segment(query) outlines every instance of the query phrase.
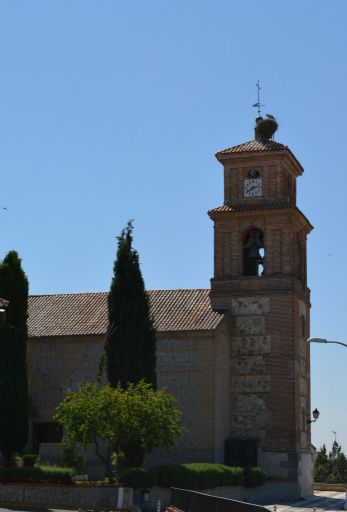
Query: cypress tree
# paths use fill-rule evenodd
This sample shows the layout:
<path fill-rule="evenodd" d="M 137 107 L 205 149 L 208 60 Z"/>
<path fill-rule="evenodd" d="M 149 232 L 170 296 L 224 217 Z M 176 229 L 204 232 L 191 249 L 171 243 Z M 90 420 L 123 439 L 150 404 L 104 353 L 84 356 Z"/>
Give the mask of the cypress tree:
<path fill-rule="evenodd" d="M 114 273 L 108 298 L 108 310 L 109 324 L 108 333 L 105 345 L 107 373 L 109 384 L 114 387 L 119 383 L 125 388 L 128 382 L 137 383 L 142 379 L 156 387 L 156 377 L 155 368 L 156 364 L 155 349 L 155 331 L 150 314 L 149 303 L 140 269 L 138 252 L 132 248 L 133 236 L 133 224 L 130 220 L 126 227 L 119 236 L 117 254 L 113 269 Z"/>
<path fill-rule="evenodd" d="M 5 465 L 10 465 L 14 454 L 25 447 L 28 437 L 27 383 L 26 356 L 28 304 L 28 281 L 21 265 L 21 260 L 15 251 L 10 251 L 0 265 L 0 297 L 9 301 L 5 324 L 0 329 L 0 450 L 4 457 Z"/>

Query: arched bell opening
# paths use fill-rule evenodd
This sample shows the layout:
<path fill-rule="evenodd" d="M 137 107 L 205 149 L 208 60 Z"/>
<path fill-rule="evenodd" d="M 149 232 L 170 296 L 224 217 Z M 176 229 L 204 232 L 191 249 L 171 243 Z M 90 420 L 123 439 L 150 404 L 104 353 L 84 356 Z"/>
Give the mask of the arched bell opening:
<path fill-rule="evenodd" d="M 264 272 L 265 251 L 264 248 L 264 237 L 262 231 L 258 229 L 251 229 L 247 234 L 244 241 L 243 250 L 243 274 L 246 276 L 262 276 Z"/>

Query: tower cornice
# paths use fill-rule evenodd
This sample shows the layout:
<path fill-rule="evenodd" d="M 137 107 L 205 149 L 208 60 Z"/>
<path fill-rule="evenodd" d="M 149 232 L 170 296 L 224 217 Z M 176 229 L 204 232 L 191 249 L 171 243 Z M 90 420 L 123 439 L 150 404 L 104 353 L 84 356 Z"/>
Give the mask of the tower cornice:
<path fill-rule="evenodd" d="M 272 141 L 267 141 L 277 145 L 267 149 L 261 149 L 259 142 L 255 140 L 217 152 L 215 156 L 220 163 L 225 166 L 229 162 L 233 162 L 233 164 L 246 162 L 248 166 L 253 160 L 255 161 L 261 159 L 273 159 L 277 156 L 279 159 L 286 158 L 294 170 L 296 175 L 299 176 L 303 175 L 304 170 L 301 164 L 289 148 L 289 147 L 279 143 L 275 143 Z"/>
<path fill-rule="evenodd" d="M 235 206 L 235 207 L 224 205 L 215 208 L 208 211 L 208 214 L 211 219 L 215 221 L 221 221 L 235 218 L 236 216 L 249 218 L 251 212 L 255 212 L 255 217 L 259 218 L 259 212 L 262 212 L 262 216 L 269 217 L 282 213 L 288 215 L 301 225 L 307 234 L 313 230 L 313 226 L 299 208 L 295 206 L 293 207 L 289 206 L 287 202 L 281 201 L 268 201 L 264 203 Z"/>

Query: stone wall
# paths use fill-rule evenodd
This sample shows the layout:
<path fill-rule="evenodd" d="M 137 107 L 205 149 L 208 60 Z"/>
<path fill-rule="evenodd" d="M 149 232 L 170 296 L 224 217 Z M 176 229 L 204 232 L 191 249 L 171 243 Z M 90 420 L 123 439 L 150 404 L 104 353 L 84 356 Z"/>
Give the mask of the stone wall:
<path fill-rule="evenodd" d="M 111 485 L 92 485 L 28 484 L 0 484 L 0 505 L 12 505 L 33 506 L 49 508 L 111 510 L 130 507 L 133 503 L 141 507 L 141 490 L 119 487 Z M 298 485 L 294 482 L 270 481 L 261 486 L 255 488 L 233 487 L 219 487 L 202 491 L 203 493 L 257 504 L 274 504 L 297 499 L 299 495 Z M 155 487 L 150 490 L 150 501 L 147 505 L 156 510 L 157 500 L 160 500 L 162 509 L 170 504 L 170 489 Z"/>
<path fill-rule="evenodd" d="M 176 407 L 183 412 L 182 422 L 186 430 L 177 440 L 177 446 L 169 452 L 162 450 L 156 450 L 146 458 L 145 465 L 150 466 L 165 463 L 207 462 L 224 462 L 224 441 L 228 434 L 229 416 L 229 407 L 228 388 L 230 380 L 229 347 L 226 322 L 222 322 L 215 331 L 197 331 L 174 333 L 158 333 L 157 340 L 157 370 L 158 386 L 166 388 L 176 399 Z"/>
<path fill-rule="evenodd" d="M 122 508 L 129 508 L 133 502 L 133 490 L 129 488 L 118 487 L 113 485 L 71 485 L 49 484 L 0 484 L 0 505 L 8 505 L 35 506 L 49 508 L 53 508 L 99 510 L 112 510 Z"/>
<path fill-rule="evenodd" d="M 55 414 L 57 405 L 62 401 L 69 390 L 77 390 L 80 384 L 87 382 L 95 382 L 99 363 L 103 348 L 103 336 L 71 336 L 73 337 L 31 338 L 28 344 L 27 364 L 28 370 L 28 385 L 30 398 L 31 420 L 35 422 L 52 422 Z"/>
<path fill-rule="evenodd" d="M 177 446 L 171 451 L 157 450 L 146 459 L 146 465 L 152 466 L 160 463 L 209 462 L 224 462 L 224 443 L 229 434 L 230 420 L 230 401 L 229 397 L 230 375 L 230 346 L 226 322 L 222 321 L 215 330 L 162 333 L 157 333 L 157 372 L 158 386 L 167 388 L 176 399 L 176 407 L 183 412 L 183 423 L 186 430 L 177 440 Z M 76 337 L 71 338 L 31 339 L 28 345 L 28 372 L 32 411 L 31 418 L 35 423 L 52 422 L 56 407 L 63 398 L 68 389 L 77 389 L 80 383 L 95 380 L 98 365 L 103 349 L 102 338 Z M 93 447 L 88 447 L 86 472 L 90 478 L 101 479 L 104 475 L 104 467 L 93 454 Z M 40 458 L 43 462 L 59 463 L 60 449 L 56 443 L 41 441 Z M 33 451 L 32 441 L 26 450 Z"/>
<path fill-rule="evenodd" d="M 231 437 L 237 438 L 250 437 L 261 439 L 265 437 L 271 421 L 270 409 L 268 399 L 272 384 L 271 379 L 271 373 L 266 363 L 272 348 L 271 343 L 271 335 L 266 334 L 266 324 L 267 316 L 270 310 L 270 299 L 266 297 L 256 297 L 236 297 L 231 299 L 232 328 L 231 357 L 231 408 L 232 412 L 231 423 Z"/>

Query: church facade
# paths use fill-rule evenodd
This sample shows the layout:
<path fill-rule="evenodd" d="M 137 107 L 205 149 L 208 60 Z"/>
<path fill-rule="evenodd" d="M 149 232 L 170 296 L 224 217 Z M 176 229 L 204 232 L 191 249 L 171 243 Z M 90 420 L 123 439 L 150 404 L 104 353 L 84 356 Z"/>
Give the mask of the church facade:
<path fill-rule="evenodd" d="M 155 452 L 148 458 L 147 464 L 200 461 L 226 463 L 232 465 L 260 465 L 270 477 L 297 483 L 299 496 L 312 494 L 312 460 L 310 430 L 310 385 L 309 332 L 310 292 L 307 286 L 306 255 L 306 240 L 312 226 L 296 205 L 296 180 L 304 171 L 289 147 L 273 141 L 266 119 L 257 119 L 255 140 L 218 152 L 216 156 L 224 169 L 224 204 L 208 211 L 214 225 L 214 272 L 210 290 L 161 290 L 148 292 L 151 309 L 157 331 L 157 364 L 158 386 L 167 388 L 177 399 L 177 407 L 182 410 L 186 430 L 171 453 Z M 69 389 L 77 389 L 80 383 L 95 381 L 107 327 L 107 292 L 65 295 L 31 296 L 29 300 L 29 328 L 28 361 L 32 450 L 37 450 L 48 443 L 60 442 L 61 432 L 53 419 L 55 408 Z"/>

